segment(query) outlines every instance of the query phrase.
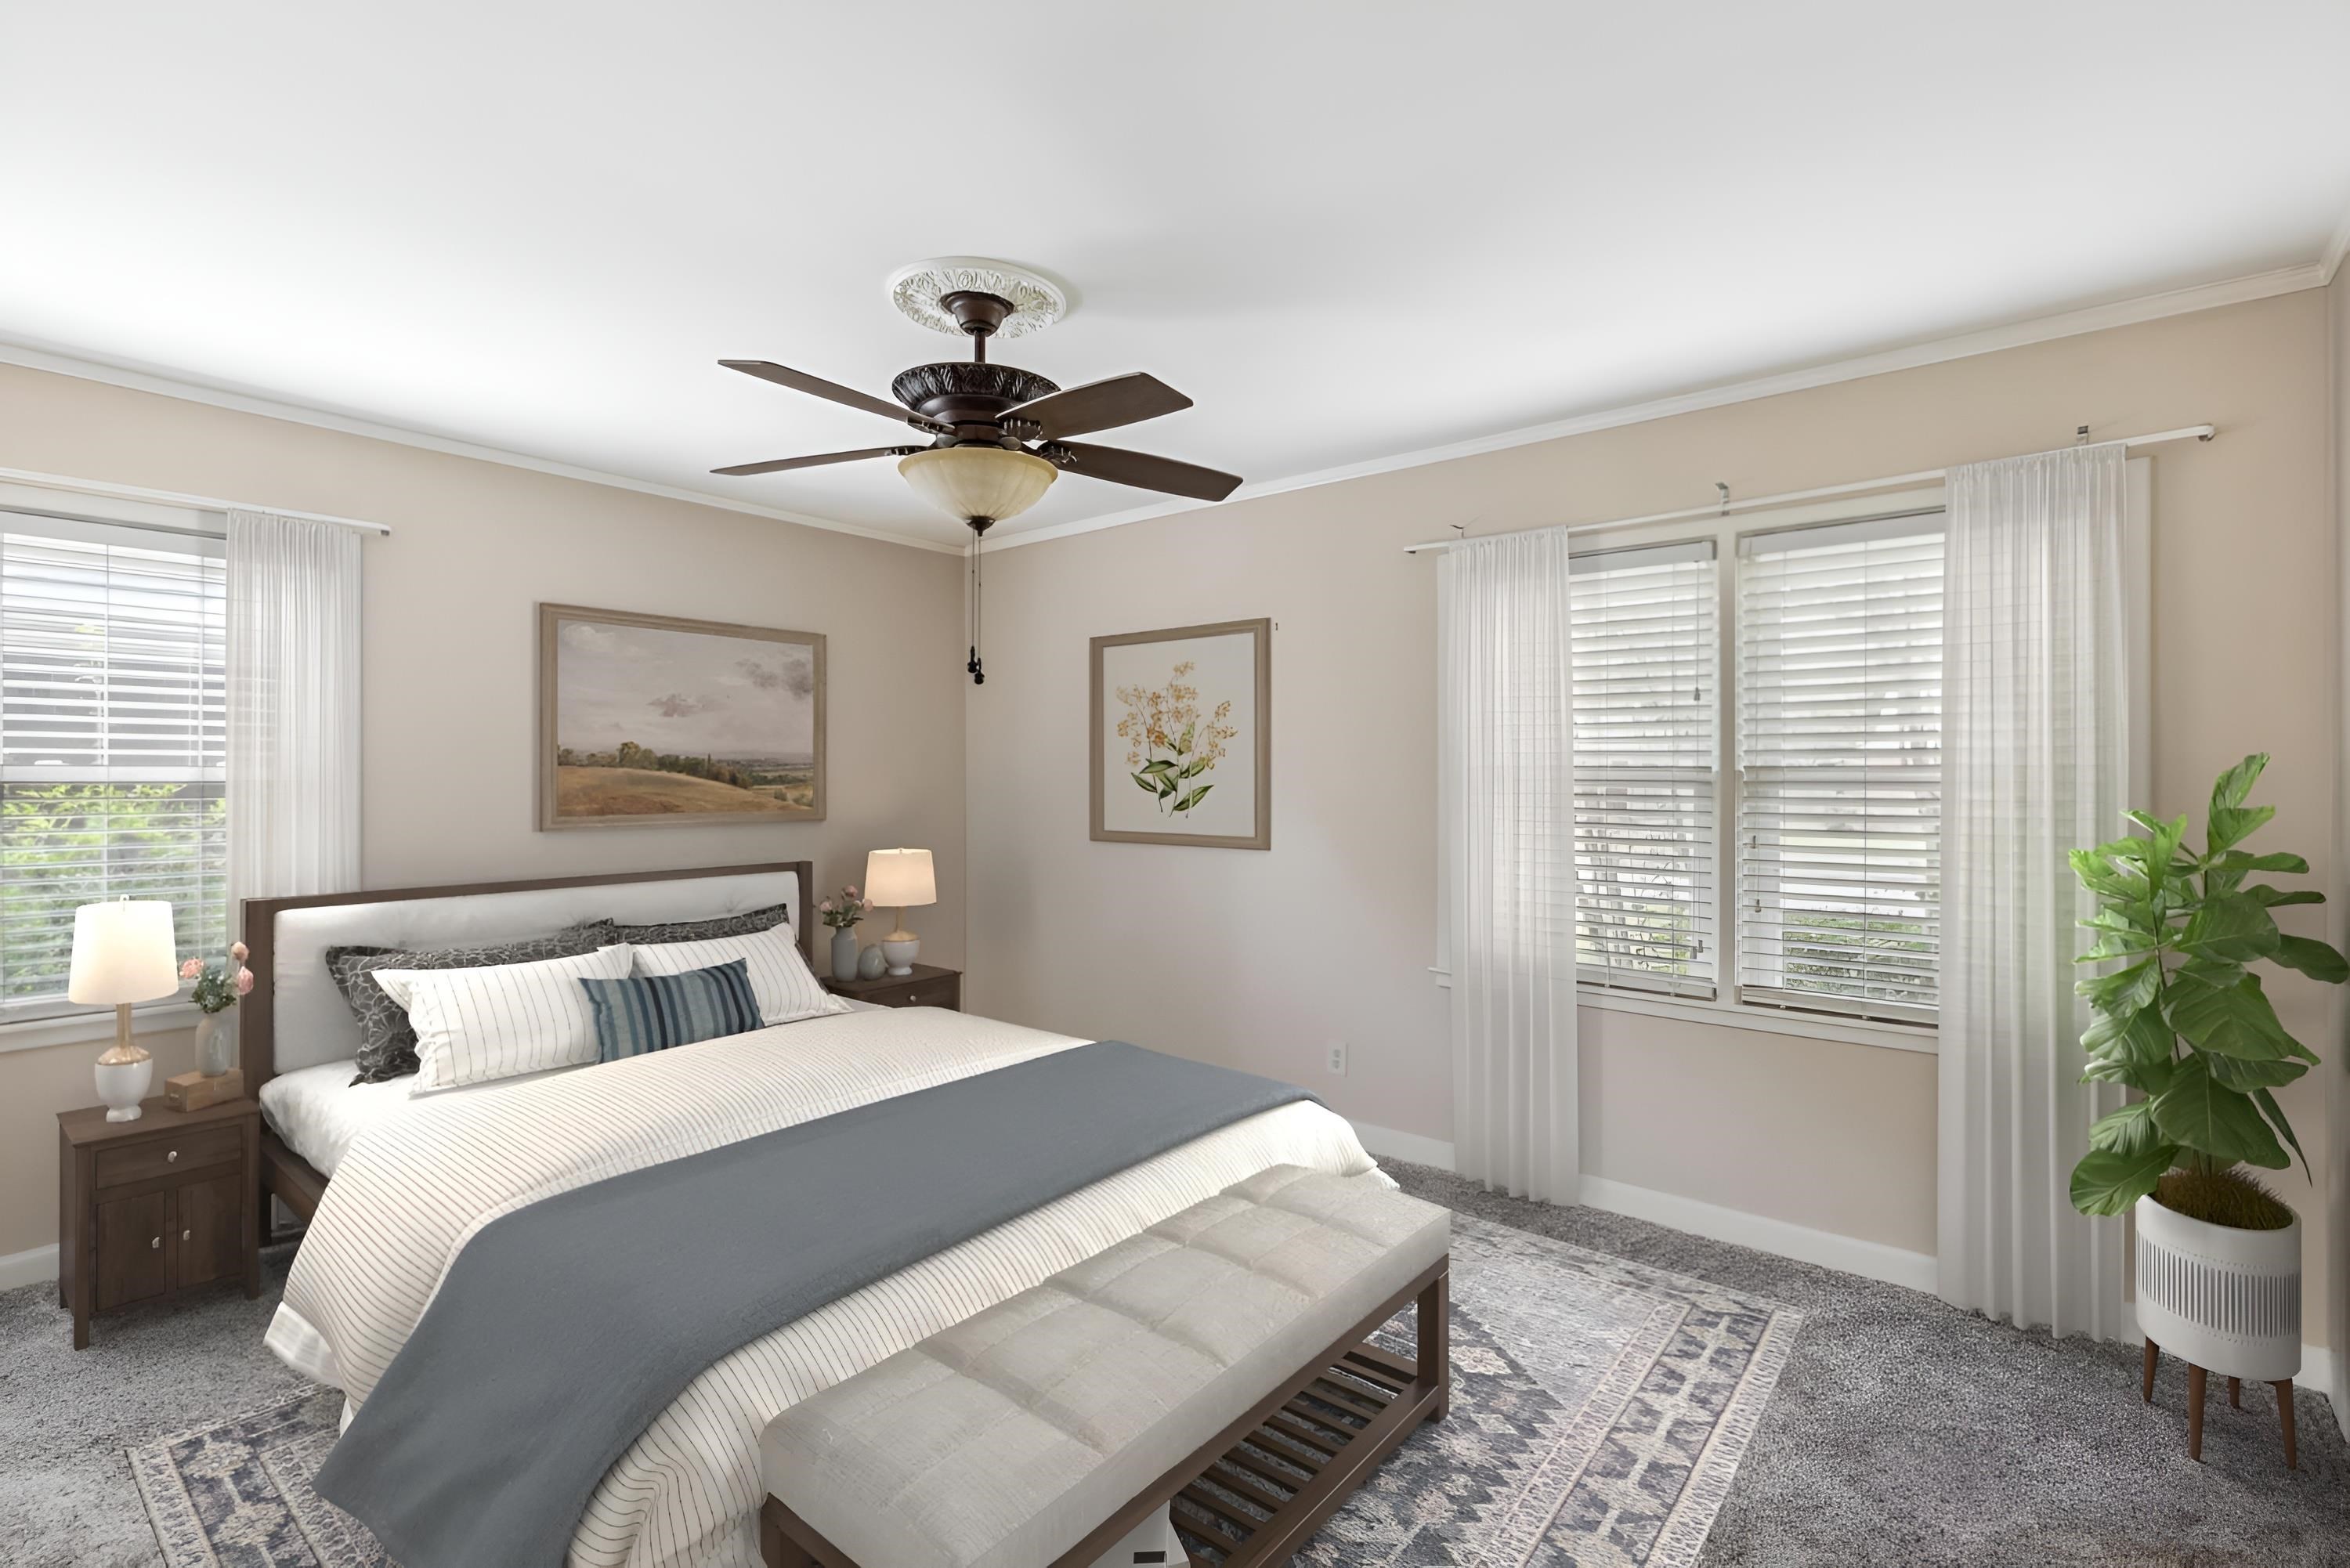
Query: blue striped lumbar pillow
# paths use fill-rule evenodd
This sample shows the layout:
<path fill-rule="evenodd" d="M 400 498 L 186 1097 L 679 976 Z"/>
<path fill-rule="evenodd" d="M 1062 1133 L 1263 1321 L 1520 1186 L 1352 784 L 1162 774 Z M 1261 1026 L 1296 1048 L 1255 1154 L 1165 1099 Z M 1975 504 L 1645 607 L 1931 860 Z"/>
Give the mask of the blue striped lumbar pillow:
<path fill-rule="evenodd" d="M 749 978 L 747 961 L 741 959 L 674 975 L 647 975 L 620 979 L 581 979 L 593 1013 L 599 1060 L 608 1062 L 704 1040 L 750 1032 L 763 1026 L 759 1006 Z"/>

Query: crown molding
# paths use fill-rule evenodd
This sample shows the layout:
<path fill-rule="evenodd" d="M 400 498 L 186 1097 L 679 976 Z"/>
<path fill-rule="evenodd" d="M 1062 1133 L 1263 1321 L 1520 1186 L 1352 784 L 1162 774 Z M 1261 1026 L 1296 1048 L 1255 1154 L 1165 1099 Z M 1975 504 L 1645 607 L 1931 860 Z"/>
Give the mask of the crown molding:
<path fill-rule="evenodd" d="M 2337 225 L 2326 247 L 2321 263 L 2324 283 L 2330 285 L 2341 265 L 2346 253 L 2350 253 L 2350 208 L 2346 208 L 2342 219 Z"/>
<path fill-rule="evenodd" d="M 153 372 L 0 339 L 0 362 L 399 444 L 690 504 L 703 505 L 940 554 L 962 556 L 962 546 L 616 473 L 178 379 Z"/>
<path fill-rule="evenodd" d="M 2022 321 L 1841 360 L 1577 415 L 1543 424 L 1278 479 L 1244 484 L 1220 504 L 1180 501 L 1154 504 L 1104 516 L 1050 525 L 990 539 L 991 553 L 1200 510 L 1680 415 L 1983 354 L 2324 286 L 2331 275 L 2325 263 L 2314 262 Z"/>
<path fill-rule="evenodd" d="M 1707 410 L 2326 286 L 2350 246 L 2350 214 L 2346 214 L 2322 259 L 2276 270 L 2034 318 L 1638 403 L 1609 408 L 1507 431 L 1243 485 L 1222 503 L 1170 501 L 990 538 L 991 553 L 1182 514 Z M 962 555 L 962 546 L 508 451 L 19 343 L 0 340 L 0 362 L 445 453 L 941 554 Z"/>

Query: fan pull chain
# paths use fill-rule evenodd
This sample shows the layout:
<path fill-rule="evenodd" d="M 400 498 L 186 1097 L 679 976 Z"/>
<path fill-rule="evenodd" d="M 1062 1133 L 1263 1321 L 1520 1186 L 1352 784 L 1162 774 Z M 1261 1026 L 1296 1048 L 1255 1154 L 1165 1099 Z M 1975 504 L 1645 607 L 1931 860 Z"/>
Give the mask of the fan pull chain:
<path fill-rule="evenodd" d="M 982 638 L 983 593 L 981 555 L 983 545 L 983 534 L 974 529 L 969 552 L 970 595 L 969 602 L 972 641 L 966 668 L 975 684 L 983 684 L 985 677 L 979 649 Z"/>

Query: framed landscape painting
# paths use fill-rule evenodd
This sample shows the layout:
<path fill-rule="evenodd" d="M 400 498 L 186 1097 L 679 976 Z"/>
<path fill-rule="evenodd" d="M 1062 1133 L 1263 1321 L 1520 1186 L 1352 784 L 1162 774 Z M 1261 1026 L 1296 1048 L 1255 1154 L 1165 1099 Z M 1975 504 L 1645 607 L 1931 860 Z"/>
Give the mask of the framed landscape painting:
<path fill-rule="evenodd" d="M 1090 645 L 1091 837 L 1096 840 L 1258 849 L 1270 848 L 1270 619 L 1254 619 L 1094 638 Z"/>
<path fill-rule="evenodd" d="M 543 830 L 822 819 L 825 815 L 826 638 L 818 634 L 542 603 L 539 609 L 539 828 Z"/>

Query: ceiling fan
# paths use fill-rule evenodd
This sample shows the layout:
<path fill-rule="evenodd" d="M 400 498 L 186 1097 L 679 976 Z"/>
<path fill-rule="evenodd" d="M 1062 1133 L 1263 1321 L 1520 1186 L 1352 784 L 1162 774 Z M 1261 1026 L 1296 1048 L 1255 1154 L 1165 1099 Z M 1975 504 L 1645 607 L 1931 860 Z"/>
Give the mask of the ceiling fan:
<path fill-rule="evenodd" d="M 1137 372 L 1065 389 L 1039 374 L 986 358 L 991 337 L 1016 336 L 1052 324 L 1066 307 L 1060 287 L 1040 275 L 982 258 L 957 257 L 914 264 L 891 278 L 892 298 L 902 311 L 922 325 L 971 338 L 972 359 L 916 365 L 893 379 L 894 403 L 765 359 L 721 359 L 723 367 L 898 421 L 930 439 L 928 444 L 900 444 L 743 463 L 712 470 L 718 476 L 751 476 L 876 458 L 898 458 L 900 475 L 927 501 L 966 524 L 972 533 L 972 649 L 967 669 L 976 683 L 985 680 L 979 653 L 978 545 L 990 527 L 1035 505 L 1062 472 L 1209 502 L 1222 501 L 1243 482 L 1234 475 L 1172 459 L 1071 439 L 1152 419 L 1191 407 L 1191 400 L 1148 373 Z"/>

